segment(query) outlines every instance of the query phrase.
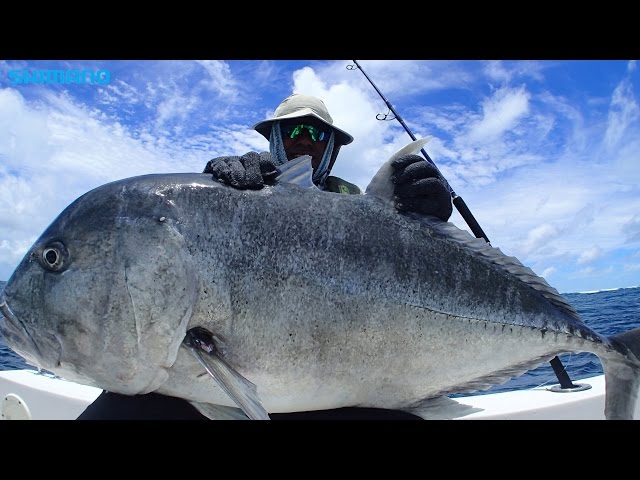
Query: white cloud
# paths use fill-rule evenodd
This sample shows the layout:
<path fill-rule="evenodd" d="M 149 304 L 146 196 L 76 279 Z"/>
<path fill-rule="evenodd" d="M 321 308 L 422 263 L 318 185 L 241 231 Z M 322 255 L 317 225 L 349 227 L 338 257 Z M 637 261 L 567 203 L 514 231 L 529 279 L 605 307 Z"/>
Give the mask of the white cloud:
<path fill-rule="evenodd" d="M 610 148 L 619 143 L 630 124 L 637 120 L 640 116 L 640 109 L 634 97 L 632 84 L 628 80 L 624 80 L 617 86 L 612 95 L 609 116 L 605 138 L 606 145 Z"/>
<path fill-rule="evenodd" d="M 528 233 L 525 240 L 520 248 L 525 254 L 530 254 L 542 247 L 547 246 L 550 241 L 556 238 L 560 234 L 559 230 L 556 226 L 546 223 L 544 223 L 531 229 Z"/>
<path fill-rule="evenodd" d="M 622 280 L 623 262 L 612 254 L 640 246 L 637 213 L 640 209 L 640 131 L 636 94 L 630 78 L 621 78 L 615 91 L 602 84 L 580 92 L 580 78 L 576 78 L 577 92 L 542 77 L 549 71 L 571 75 L 571 62 L 367 61 L 360 62 L 418 137 L 433 136 L 425 148 L 456 191 L 463 198 L 494 245 L 554 279 L 561 292 L 619 286 L 616 280 L 640 284 L 632 268 Z M 9 253 L 26 248 L 63 206 L 87 190 L 112 179 L 152 172 L 201 171 L 206 161 L 215 156 L 267 150 L 268 142 L 250 128 L 256 120 L 265 118 L 290 91 L 299 91 L 319 96 L 327 103 L 336 124 L 356 137 L 354 143 L 344 147 L 332 173 L 365 187 L 380 165 L 411 140 L 397 120 L 377 121 L 376 115 L 388 112 L 384 103 L 360 71 L 346 70 L 349 61 L 255 61 L 229 62 L 207 61 L 128 61 L 114 65 L 111 85 L 83 92 L 34 86 L 22 89 L 0 89 L 0 243 L 0 272 L 6 272 L 16 256 Z M 593 260 L 591 276 L 575 272 L 577 261 L 584 265 Z M 609 277 L 596 266 L 608 263 L 619 273 Z M 451 221 L 468 229 L 455 210 Z M 602 126 L 607 123 L 607 99 L 611 99 L 607 134 Z M 635 62 L 624 62 L 629 72 L 635 70 Z"/>
<path fill-rule="evenodd" d="M 534 79 L 541 82 L 544 78 L 543 74 L 544 66 L 542 62 L 534 61 L 522 61 L 509 62 L 497 60 L 493 60 L 484 63 L 484 72 L 489 79 L 496 81 L 502 84 L 508 84 L 515 79 L 528 78 Z"/>
<path fill-rule="evenodd" d="M 87 191 L 108 181 L 152 172 L 201 171 L 205 163 L 204 155 L 189 154 L 175 155 L 176 147 L 161 142 L 158 138 L 147 141 L 132 138 L 127 128 L 118 123 L 105 123 L 88 110 L 75 104 L 65 96 L 47 95 L 48 104 L 29 105 L 18 91 L 4 88 L 0 93 L 0 236 L 3 243 L 0 261 L 5 264 L 14 261 L 23 254 L 35 239 L 34 232 L 40 233 L 68 203 Z"/>
<path fill-rule="evenodd" d="M 468 139 L 481 144 L 487 143 L 513 128 L 523 116 L 527 114 L 529 110 L 529 101 L 530 95 L 523 86 L 517 89 L 505 88 L 498 89 L 491 98 L 486 99 L 483 103 L 482 107 L 483 111 L 482 118 L 478 121 L 470 126 L 469 130 Z"/>
<path fill-rule="evenodd" d="M 548 279 L 552 277 L 553 275 L 557 270 L 554 266 L 544 269 L 541 275 L 543 278 Z"/>
<path fill-rule="evenodd" d="M 640 242 L 640 214 L 634 214 L 631 218 L 625 221 L 622 225 L 622 229 L 626 240 L 625 243 L 631 243 Z"/>
<path fill-rule="evenodd" d="M 602 257 L 603 253 L 602 249 L 596 246 L 592 247 L 592 248 L 582 251 L 579 256 L 577 260 L 577 264 L 582 265 L 591 263 L 596 260 Z"/>
<path fill-rule="evenodd" d="M 395 100 L 431 92 L 455 88 L 468 89 L 475 79 L 473 68 L 476 62 L 437 60 L 357 60 L 360 66 L 359 70 L 352 61 L 345 61 L 322 63 L 314 69 L 319 76 L 329 79 L 334 84 L 341 84 L 348 83 L 366 95 L 377 108 L 386 110 L 386 105 L 380 96 L 374 89 L 370 82 L 374 83 L 378 90 L 393 104 Z M 348 69 L 349 64 L 352 68 Z"/>
<path fill-rule="evenodd" d="M 119 79 L 116 79 L 103 87 L 98 89 L 99 99 L 100 103 L 122 108 L 126 109 L 131 106 L 140 103 L 141 99 L 141 94 L 137 88 Z"/>
<path fill-rule="evenodd" d="M 196 62 L 201 66 L 202 66 L 208 75 L 207 79 L 202 82 L 207 88 L 216 92 L 221 95 L 234 95 L 237 89 L 237 83 L 232 75 L 228 64 L 224 61 L 206 60 Z"/>

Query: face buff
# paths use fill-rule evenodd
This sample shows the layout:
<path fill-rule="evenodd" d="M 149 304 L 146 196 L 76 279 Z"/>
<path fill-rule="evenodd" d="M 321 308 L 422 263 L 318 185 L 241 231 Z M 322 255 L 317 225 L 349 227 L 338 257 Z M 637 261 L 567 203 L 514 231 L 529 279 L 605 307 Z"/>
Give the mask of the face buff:
<path fill-rule="evenodd" d="M 322 188 L 329 173 L 329 166 L 335 141 L 335 132 L 331 128 L 331 134 L 328 141 L 321 161 L 318 167 L 313 173 L 313 183 Z M 273 124 L 270 136 L 270 152 L 277 165 L 281 165 L 288 161 L 283 142 L 281 133 L 280 122 L 276 120 Z"/>

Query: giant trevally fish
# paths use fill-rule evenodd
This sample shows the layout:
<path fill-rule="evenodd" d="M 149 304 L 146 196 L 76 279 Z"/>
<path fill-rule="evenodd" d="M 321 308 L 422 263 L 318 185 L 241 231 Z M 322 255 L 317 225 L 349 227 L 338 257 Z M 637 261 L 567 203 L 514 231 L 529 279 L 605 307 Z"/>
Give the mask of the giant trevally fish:
<path fill-rule="evenodd" d="M 152 174 L 115 181 L 92 190 L 71 203 L 40 236 L 8 280 L 0 305 L 4 318 L 0 330 L 9 346 L 28 362 L 70 380 L 123 394 L 159 393 L 185 398 L 210 418 L 268 418 L 268 413 L 303 411 L 354 406 L 398 409 L 430 418 L 457 418 L 460 404 L 446 396 L 486 388 L 527 372 L 563 352 L 592 352 L 600 357 L 606 380 L 605 417 L 612 419 L 633 418 L 640 377 L 640 328 L 606 338 L 584 325 L 573 307 L 541 277 L 515 259 L 448 222 L 433 217 L 399 213 L 393 206 L 389 161 L 374 178 L 365 195 L 345 195 L 323 192 L 282 179 L 259 190 L 239 190 L 213 180 L 209 174 Z"/>

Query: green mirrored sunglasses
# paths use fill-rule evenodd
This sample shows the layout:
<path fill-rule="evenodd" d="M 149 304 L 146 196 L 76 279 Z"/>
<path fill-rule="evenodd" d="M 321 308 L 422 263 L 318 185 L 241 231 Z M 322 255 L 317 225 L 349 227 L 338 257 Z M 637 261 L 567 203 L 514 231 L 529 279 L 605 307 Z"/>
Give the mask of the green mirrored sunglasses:
<path fill-rule="evenodd" d="M 327 132 L 311 125 L 303 124 L 292 124 L 290 125 L 281 125 L 281 131 L 284 138 L 294 139 L 300 135 L 301 135 L 304 129 L 308 131 L 311 138 L 314 142 L 326 140 L 329 136 L 329 132 Z"/>

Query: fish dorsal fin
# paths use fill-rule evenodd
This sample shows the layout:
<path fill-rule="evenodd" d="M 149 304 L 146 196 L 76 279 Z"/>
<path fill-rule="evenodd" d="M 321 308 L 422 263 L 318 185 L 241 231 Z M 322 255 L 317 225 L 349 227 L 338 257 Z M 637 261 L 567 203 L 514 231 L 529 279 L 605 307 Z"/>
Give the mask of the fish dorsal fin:
<path fill-rule="evenodd" d="M 391 164 L 394 160 L 403 156 L 415 153 L 421 149 L 429 140 L 429 137 L 417 140 L 408 144 L 399 150 L 385 162 L 374 176 L 367 187 L 365 193 L 379 199 L 390 206 L 394 206 L 394 185 L 391 180 L 391 175 L 393 171 Z"/>
<path fill-rule="evenodd" d="M 523 264 L 515 257 L 506 255 L 498 248 L 493 247 L 483 239 L 475 238 L 468 232 L 457 227 L 451 223 L 441 221 L 435 217 L 416 214 L 408 214 L 424 222 L 429 223 L 433 230 L 447 237 L 456 241 L 467 249 L 485 257 L 490 261 L 529 285 L 540 293 L 555 306 L 576 320 L 580 320 L 576 311 L 559 292 L 548 284 L 545 280 Z M 429 141 L 428 137 L 410 143 L 394 154 L 378 171 L 366 188 L 366 194 L 375 197 L 390 206 L 394 206 L 394 186 L 390 178 L 392 173 L 391 163 L 399 157 L 417 152 Z"/>
<path fill-rule="evenodd" d="M 310 155 L 304 155 L 287 162 L 278 167 L 278 173 L 275 179 L 279 182 L 291 183 L 306 188 L 318 188 L 313 182 L 312 178 L 313 172 Z"/>
<path fill-rule="evenodd" d="M 557 290 L 548 284 L 545 279 L 539 276 L 532 270 L 524 265 L 514 256 L 507 256 L 498 248 L 492 246 L 483 239 L 473 237 L 468 231 L 460 229 L 452 223 L 439 220 L 435 217 L 409 214 L 422 222 L 426 222 L 435 232 L 455 241 L 466 249 L 484 257 L 510 274 L 516 277 L 538 291 L 548 300 L 558 308 L 576 320 L 580 320 L 578 313 Z"/>

